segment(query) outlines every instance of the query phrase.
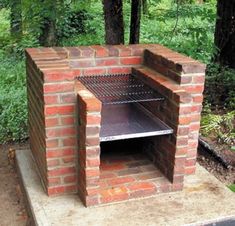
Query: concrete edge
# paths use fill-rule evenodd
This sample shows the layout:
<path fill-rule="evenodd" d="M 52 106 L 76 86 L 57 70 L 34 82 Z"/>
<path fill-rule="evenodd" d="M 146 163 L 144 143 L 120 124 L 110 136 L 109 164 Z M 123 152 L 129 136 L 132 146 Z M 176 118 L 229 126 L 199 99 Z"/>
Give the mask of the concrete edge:
<path fill-rule="evenodd" d="M 28 191 L 30 191 L 26 188 L 32 186 L 28 181 L 29 180 L 25 180 L 22 174 L 22 172 L 28 172 L 28 176 L 31 178 L 32 182 L 34 182 L 34 178 L 39 178 L 39 177 L 36 173 L 36 168 L 35 171 L 30 170 L 31 167 L 36 167 L 34 166 L 30 166 L 30 162 L 33 161 L 34 163 L 34 161 L 30 152 L 30 155 L 31 161 L 26 158 L 24 157 L 26 156 L 21 153 L 27 150 L 16 150 L 16 169 L 20 180 L 20 184 L 24 197 L 24 199 L 26 204 L 26 208 L 28 212 L 30 218 L 27 223 L 27 225 L 44 226 L 48 226 L 52 225 L 48 221 L 43 209 L 39 206 L 36 209 L 32 204 L 32 200 Z M 20 162 L 19 158 L 25 158 L 26 165 L 23 165 L 19 164 Z M 37 211 L 37 216 L 36 218 L 35 211 Z"/>

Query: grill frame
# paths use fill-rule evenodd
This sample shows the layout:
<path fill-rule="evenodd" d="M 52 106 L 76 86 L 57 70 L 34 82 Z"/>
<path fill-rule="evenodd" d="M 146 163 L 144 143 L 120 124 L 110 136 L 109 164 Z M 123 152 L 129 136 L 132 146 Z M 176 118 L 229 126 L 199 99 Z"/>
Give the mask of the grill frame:
<path fill-rule="evenodd" d="M 80 76 L 76 78 L 79 81 L 92 93 L 101 101 L 103 105 L 116 104 L 121 104 L 141 102 L 154 101 L 163 101 L 164 97 L 156 91 L 132 74 L 108 74 L 104 75 L 98 75 Z"/>

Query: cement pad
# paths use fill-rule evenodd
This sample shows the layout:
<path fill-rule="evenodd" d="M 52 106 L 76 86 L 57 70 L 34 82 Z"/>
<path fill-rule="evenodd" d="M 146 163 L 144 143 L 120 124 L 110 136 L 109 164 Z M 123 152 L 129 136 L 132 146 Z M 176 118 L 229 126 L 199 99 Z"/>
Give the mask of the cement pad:
<path fill-rule="evenodd" d="M 197 225 L 203 225 L 215 222 L 226 221 L 232 223 L 231 225 L 235 225 L 235 194 L 228 189 L 213 176 L 206 171 L 205 169 L 198 165 L 196 174 L 192 176 L 187 176 L 185 180 L 185 187 L 183 191 L 179 192 L 157 195 L 152 197 L 103 206 L 87 208 L 84 207 L 76 194 L 57 197 L 48 197 L 44 192 L 41 185 L 40 180 L 36 172 L 30 150 L 21 150 L 16 152 L 17 165 L 26 196 L 28 205 L 36 225 L 41 226 L 127 226 L 139 226 L 158 226 L 162 225 L 166 226 Z M 226 223 L 222 224 L 217 224 L 226 226 Z"/>

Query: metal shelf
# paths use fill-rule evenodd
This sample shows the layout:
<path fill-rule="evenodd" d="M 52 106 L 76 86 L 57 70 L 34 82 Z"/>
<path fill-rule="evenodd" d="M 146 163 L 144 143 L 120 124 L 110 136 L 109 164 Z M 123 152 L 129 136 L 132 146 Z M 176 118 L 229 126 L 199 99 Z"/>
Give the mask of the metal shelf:
<path fill-rule="evenodd" d="M 173 130 L 147 110 L 139 104 L 133 104 L 128 104 L 110 105 L 102 107 L 101 120 L 100 142 L 108 141 L 120 140 L 132 138 L 145 137 L 172 134 Z"/>
<path fill-rule="evenodd" d="M 81 83 L 85 85 L 87 89 L 91 92 L 101 101 L 103 105 L 112 104 L 132 103 L 137 102 L 153 101 L 157 101 L 164 100 L 164 97 L 133 75 L 129 74 L 120 74 L 116 75 L 106 75 L 84 76 L 76 77 Z"/>

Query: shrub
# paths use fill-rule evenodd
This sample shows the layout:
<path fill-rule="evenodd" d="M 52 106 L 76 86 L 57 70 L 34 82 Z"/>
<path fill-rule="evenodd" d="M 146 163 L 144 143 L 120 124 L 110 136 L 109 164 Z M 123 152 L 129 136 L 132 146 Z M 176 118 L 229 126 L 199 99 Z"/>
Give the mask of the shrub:
<path fill-rule="evenodd" d="M 0 53 L 0 143 L 6 142 L 11 140 L 15 140 L 19 141 L 27 137 L 27 103 L 25 83 L 25 69 L 24 63 L 13 58 L 9 59 L 3 59 L 3 54 Z"/>

